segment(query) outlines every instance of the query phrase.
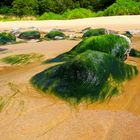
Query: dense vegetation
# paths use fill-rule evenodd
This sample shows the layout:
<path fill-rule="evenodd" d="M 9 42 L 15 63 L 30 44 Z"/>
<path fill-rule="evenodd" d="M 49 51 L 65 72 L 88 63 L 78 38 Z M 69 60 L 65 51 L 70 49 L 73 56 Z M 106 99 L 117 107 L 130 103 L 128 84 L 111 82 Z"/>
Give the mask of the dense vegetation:
<path fill-rule="evenodd" d="M 68 19 L 81 18 L 90 17 L 101 16 L 120 15 L 130 15 L 134 14 L 135 15 L 140 14 L 140 0 L 91 0 L 1 0 L 0 3 L 0 14 L 7 15 L 2 18 L 8 19 L 8 16 L 17 16 L 21 18 L 24 16 L 34 16 L 38 18 L 36 19 Z"/>

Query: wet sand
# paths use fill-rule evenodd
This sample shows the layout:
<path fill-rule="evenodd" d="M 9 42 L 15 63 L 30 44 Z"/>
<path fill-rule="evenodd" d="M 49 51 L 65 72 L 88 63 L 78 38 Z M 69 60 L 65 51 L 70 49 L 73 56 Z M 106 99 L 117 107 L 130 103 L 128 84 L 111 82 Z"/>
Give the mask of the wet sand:
<path fill-rule="evenodd" d="M 38 62 L 24 66 L 9 66 L 4 63 L 0 62 L 0 130 L 0 139 L 7 140 L 66 140 L 140 140 L 140 85 L 140 74 L 135 78 L 130 81 L 124 83 L 123 87 L 123 91 L 118 96 L 114 97 L 108 101 L 102 103 L 82 104 L 78 106 L 73 106 L 58 98 L 53 96 L 47 95 L 42 94 L 31 86 L 29 81 L 32 76 L 41 71 L 55 64 L 50 64 L 44 65 L 40 62 Z M 72 41 L 65 40 L 61 41 L 46 41 L 35 43 L 26 43 L 11 45 L 4 46 L 0 46 L 0 48 L 8 49 L 0 52 L 0 59 L 7 56 L 15 54 L 28 53 L 34 52 L 44 54 L 44 60 L 55 57 L 60 54 L 69 50 L 80 41 Z M 138 35 L 133 38 L 133 47 L 140 50 L 140 35 Z M 140 72 L 140 59 L 136 58 L 128 57 L 128 63 L 136 64 Z M 134 28 L 135 25 L 130 22 L 131 26 L 127 27 L 127 29 Z M 122 30 L 123 27 L 117 26 L 118 30 Z M 109 23 L 107 26 L 111 27 Z M 127 30 L 124 27 L 123 30 Z"/>

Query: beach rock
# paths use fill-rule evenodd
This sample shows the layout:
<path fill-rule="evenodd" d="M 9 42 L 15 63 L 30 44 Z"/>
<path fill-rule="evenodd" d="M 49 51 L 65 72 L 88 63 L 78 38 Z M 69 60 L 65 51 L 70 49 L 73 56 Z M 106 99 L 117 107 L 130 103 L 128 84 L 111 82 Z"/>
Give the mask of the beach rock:
<path fill-rule="evenodd" d="M 99 28 L 95 29 L 90 29 L 84 32 L 83 36 L 81 37 L 84 38 L 85 38 L 93 36 L 97 36 L 107 34 L 109 34 L 109 31 L 107 29 L 103 28 Z"/>
<path fill-rule="evenodd" d="M 91 27 L 87 27 L 83 29 L 82 29 L 81 33 L 83 33 L 83 34 L 89 30 L 91 29 Z"/>
<path fill-rule="evenodd" d="M 55 36 L 54 39 L 57 40 L 63 40 L 65 38 L 61 36 Z"/>
<path fill-rule="evenodd" d="M 122 61 L 124 61 L 126 58 L 126 52 L 130 49 L 130 45 L 127 40 L 123 37 L 118 35 L 110 34 L 109 35 L 95 36 L 90 37 L 82 41 L 68 52 L 65 53 L 60 55 L 53 59 L 46 61 L 49 62 L 57 62 L 66 61 L 74 57 L 79 54 L 84 52 L 88 50 L 103 52 L 111 55 Z"/>
<path fill-rule="evenodd" d="M 78 55 L 65 63 L 52 67 L 36 75 L 31 79 L 31 83 L 32 83 L 34 87 L 46 93 L 47 94 L 53 94 L 58 97 L 70 102 L 79 103 L 82 101 L 92 101 L 90 102 L 98 101 L 102 101 L 110 98 L 120 92 L 121 82 L 122 84 L 125 80 L 129 80 L 132 78 L 136 75 L 137 75 L 137 67 L 126 64 L 112 56 L 108 54 L 100 52 L 88 50 Z"/>
<path fill-rule="evenodd" d="M 128 31 L 125 32 L 121 35 L 124 35 L 129 38 L 132 38 L 134 36 Z"/>
<path fill-rule="evenodd" d="M 60 39 L 64 39 L 65 38 L 65 34 L 63 32 L 57 31 L 52 31 L 48 33 L 44 36 L 44 38 L 49 39 L 54 39 L 52 40 Z"/>
<path fill-rule="evenodd" d="M 11 33 L 15 35 L 19 35 L 20 33 L 21 28 L 12 28 L 14 29 L 10 30 L 10 34 Z"/>
<path fill-rule="evenodd" d="M 17 36 L 21 39 L 29 40 L 32 39 L 39 39 L 40 37 L 41 36 L 39 31 L 26 31 L 19 34 L 21 35 Z"/>
<path fill-rule="evenodd" d="M 77 39 L 76 38 L 76 35 L 74 34 L 70 34 L 68 37 L 68 39 L 73 40 Z"/>
<path fill-rule="evenodd" d="M 16 42 L 16 38 L 15 35 L 14 35 L 10 33 L 9 33 L 4 32 L 0 33 L 0 45 L 12 43 L 15 43 Z"/>
<path fill-rule="evenodd" d="M 130 51 L 129 55 L 133 57 L 139 57 L 140 59 L 140 51 L 136 50 L 135 50 L 133 47 Z"/>

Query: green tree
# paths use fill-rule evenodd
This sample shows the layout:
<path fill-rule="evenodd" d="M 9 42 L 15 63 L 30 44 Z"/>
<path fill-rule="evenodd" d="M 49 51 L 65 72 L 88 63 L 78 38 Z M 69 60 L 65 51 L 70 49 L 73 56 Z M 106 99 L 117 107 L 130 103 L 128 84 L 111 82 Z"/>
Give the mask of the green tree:
<path fill-rule="evenodd" d="M 12 6 L 13 12 L 14 14 L 20 17 L 24 16 L 25 15 L 34 15 L 38 14 L 38 1 L 36 0 L 14 0 L 13 4 L 12 2 L 13 8 Z"/>
<path fill-rule="evenodd" d="M 0 6 L 11 6 L 11 5 L 14 0 L 0 0 Z"/>
<path fill-rule="evenodd" d="M 61 13 L 65 12 L 67 9 L 71 9 L 74 8 L 75 4 L 74 4 L 73 0 L 38 0 L 39 4 L 39 14 L 43 14 L 44 12 L 48 12 Z"/>

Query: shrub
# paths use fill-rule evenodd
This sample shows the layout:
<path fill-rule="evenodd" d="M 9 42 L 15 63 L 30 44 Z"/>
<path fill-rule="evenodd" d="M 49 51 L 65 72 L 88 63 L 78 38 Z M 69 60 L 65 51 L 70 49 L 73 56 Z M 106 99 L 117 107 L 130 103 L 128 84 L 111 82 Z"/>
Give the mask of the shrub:
<path fill-rule="evenodd" d="M 36 75 L 31 79 L 31 84 L 32 82 L 33 86 L 42 91 L 46 93 L 50 93 L 63 99 L 67 101 L 73 101 L 74 103 L 78 103 L 83 100 L 90 101 L 102 101 L 108 99 L 117 94 L 120 90 L 121 83 L 125 81 L 125 80 L 129 80 L 136 75 L 137 75 L 137 68 L 134 66 L 128 65 L 109 55 L 101 52 L 98 52 L 89 50 L 85 52 L 77 55 L 76 57 L 69 61 L 63 64 L 52 67 Z"/>
<path fill-rule="evenodd" d="M 103 15 L 105 16 L 109 16 L 122 15 L 139 15 L 140 13 L 140 2 L 136 2 L 131 0 L 124 0 L 126 1 L 122 0 L 117 0 L 116 3 L 115 3 L 109 7 L 105 10 Z"/>
<path fill-rule="evenodd" d="M 40 20 L 51 20 L 55 19 L 59 20 L 66 19 L 70 19 L 85 18 L 92 17 L 96 14 L 91 11 L 92 10 L 81 8 L 76 8 L 78 9 L 68 10 L 62 14 L 60 15 L 61 14 L 56 14 L 52 12 L 45 13 L 38 18 Z"/>
<path fill-rule="evenodd" d="M 6 6 L 1 6 L 0 9 L 0 14 L 10 15 L 12 13 L 12 9 L 10 7 Z"/>
<path fill-rule="evenodd" d="M 7 44 L 8 43 L 12 43 L 16 42 L 16 37 L 10 33 L 2 32 L 4 33 L 0 33 L 0 45 Z"/>
<path fill-rule="evenodd" d="M 94 14 L 91 10 L 82 8 L 76 8 L 78 9 L 68 10 L 65 12 L 64 12 L 62 16 L 65 18 L 63 19 L 73 19 L 84 18 L 93 17 Z"/>
<path fill-rule="evenodd" d="M 25 40 L 34 39 L 39 39 L 40 37 L 40 32 L 38 31 L 28 31 L 20 33 L 19 38 L 22 39 L 27 39 Z"/>
<path fill-rule="evenodd" d="M 45 13 L 37 18 L 40 20 L 57 20 L 55 19 L 59 20 L 63 19 L 62 15 L 56 14 L 52 12 L 47 12 L 49 13 Z"/>
<path fill-rule="evenodd" d="M 29 16 L 34 15 L 36 15 L 38 12 L 38 1 L 36 0 L 14 0 L 12 4 L 13 5 L 12 10 L 13 8 L 13 13 L 18 16 L 21 17 L 25 15 L 31 15 Z"/>
<path fill-rule="evenodd" d="M 53 39 L 55 39 L 56 36 L 64 38 L 65 36 L 65 34 L 63 32 L 59 31 L 52 31 L 50 32 L 44 36 L 44 38 Z"/>

